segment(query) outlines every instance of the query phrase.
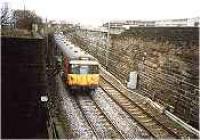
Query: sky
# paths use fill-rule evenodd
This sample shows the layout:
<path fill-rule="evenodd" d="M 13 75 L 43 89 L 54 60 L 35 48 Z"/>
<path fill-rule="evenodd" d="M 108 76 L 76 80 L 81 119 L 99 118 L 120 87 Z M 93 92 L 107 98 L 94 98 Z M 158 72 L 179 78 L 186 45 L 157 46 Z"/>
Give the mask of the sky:
<path fill-rule="evenodd" d="M 1 0 L 0 3 L 1 8 L 4 2 L 8 2 L 10 8 L 15 9 L 23 9 L 25 3 L 25 8 L 30 10 L 34 10 L 37 14 L 44 18 L 51 20 L 64 20 L 68 22 L 75 23 L 79 23 L 83 24 L 88 25 L 98 26 L 108 21 L 117 20 L 159 20 L 166 19 L 185 18 L 200 17 L 200 0 Z"/>

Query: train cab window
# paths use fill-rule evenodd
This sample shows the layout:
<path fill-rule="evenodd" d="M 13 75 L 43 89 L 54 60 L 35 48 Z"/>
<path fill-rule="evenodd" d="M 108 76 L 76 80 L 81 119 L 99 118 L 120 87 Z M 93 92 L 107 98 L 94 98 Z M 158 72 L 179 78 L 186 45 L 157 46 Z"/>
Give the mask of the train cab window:
<path fill-rule="evenodd" d="M 98 70 L 98 65 L 78 65 L 72 64 L 71 67 L 71 74 L 98 74 L 99 73 Z"/>
<path fill-rule="evenodd" d="M 82 65 L 81 67 L 80 65 L 80 74 L 88 74 L 89 70 L 89 66 Z"/>
<path fill-rule="evenodd" d="M 79 74 L 79 65 L 73 65 L 75 64 L 71 65 L 71 74 Z"/>

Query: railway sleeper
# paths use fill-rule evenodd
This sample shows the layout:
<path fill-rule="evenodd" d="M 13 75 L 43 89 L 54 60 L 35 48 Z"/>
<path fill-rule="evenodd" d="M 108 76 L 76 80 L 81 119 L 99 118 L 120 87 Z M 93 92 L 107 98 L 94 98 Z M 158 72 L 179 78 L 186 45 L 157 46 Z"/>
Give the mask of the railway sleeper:
<path fill-rule="evenodd" d="M 132 107 L 132 103 L 128 102 L 122 102 L 124 103 L 120 103 L 127 108 L 128 108 Z"/>
<path fill-rule="evenodd" d="M 137 107 L 133 104 L 129 105 L 131 106 L 127 106 L 127 109 L 132 109 Z"/>
<path fill-rule="evenodd" d="M 158 138 L 170 138 L 170 136 L 168 134 L 164 133 L 157 132 L 153 132 L 154 135 Z"/>
<path fill-rule="evenodd" d="M 150 118 L 146 115 L 142 115 L 140 116 L 136 116 L 141 119 L 145 119 L 145 120 Z"/>
<path fill-rule="evenodd" d="M 152 132 L 156 137 L 163 138 L 168 138 L 172 137 L 169 133 L 162 129 L 154 129 L 156 130 L 152 130 Z"/>
<path fill-rule="evenodd" d="M 118 96 L 119 97 L 115 97 L 120 101 L 123 101 L 124 99 L 124 97 Z"/>
<path fill-rule="evenodd" d="M 137 107 L 133 108 L 128 109 L 131 111 L 131 114 L 139 114 L 137 113 L 143 114 L 143 111 L 142 111 Z M 127 109 L 127 108 L 126 107 L 126 109 Z"/>
<path fill-rule="evenodd" d="M 136 118 L 140 119 L 138 116 L 142 115 L 143 113 L 139 111 L 137 112 L 133 112 L 129 113 L 135 118 L 138 117 Z"/>
<path fill-rule="evenodd" d="M 103 120 L 104 118 L 103 114 L 101 113 L 98 115 L 99 119 Z"/>
<path fill-rule="evenodd" d="M 95 114 L 98 116 L 102 116 L 102 113 L 100 111 L 96 110 L 95 109 Z"/>
<path fill-rule="evenodd" d="M 166 134 L 166 131 L 164 130 L 159 126 L 157 124 L 149 126 L 149 125 L 144 124 L 145 127 L 150 130 L 151 133 L 156 134 L 160 132 L 160 131 L 164 131 Z"/>
<path fill-rule="evenodd" d="M 156 125 L 156 123 L 152 121 L 144 122 L 143 121 L 141 122 L 145 124 L 145 126 L 149 127 L 155 125 Z"/>
<path fill-rule="evenodd" d="M 123 101 L 124 99 L 125 98 L 120 96 L 122 95 L 118 95 L 120 94 L 116 91 L 111 91 L 113 92 L 105 90 L 106 92 L 112 96 L 116 96 L 115 97 L 120 99 L 120 97 Z"/>

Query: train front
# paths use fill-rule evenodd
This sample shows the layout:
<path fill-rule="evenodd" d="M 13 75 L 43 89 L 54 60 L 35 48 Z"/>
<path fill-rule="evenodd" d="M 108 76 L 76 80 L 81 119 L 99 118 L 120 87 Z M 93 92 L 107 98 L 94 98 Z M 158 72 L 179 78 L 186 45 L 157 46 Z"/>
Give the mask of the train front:
<path fill-rule="evenodd" d="M 68 85 L 73 89 L 76 88 L 94 89 L 99 86 L 99 63 L 97 61 L 91 60 L 71 60 L 69 64 L 69 72 L 67 78 Z"/>

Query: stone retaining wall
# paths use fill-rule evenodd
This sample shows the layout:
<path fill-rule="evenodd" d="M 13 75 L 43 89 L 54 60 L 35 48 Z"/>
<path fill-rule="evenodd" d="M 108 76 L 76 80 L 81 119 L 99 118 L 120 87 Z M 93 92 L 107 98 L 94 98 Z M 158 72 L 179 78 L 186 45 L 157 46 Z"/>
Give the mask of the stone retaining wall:
<path fill-rule="evenodd" d="M 103 35 L 107 37 L 106 33 L 101 33 L 97 36 L 96 34 L 87 32 L 87 37 L 83 31 L 80 35 L 80 32 L 73 38 L 74 42 L 93 55 L 99 60 L 102 65 L 107 66 L 108 70 L 121 80 L 122 83 L 127 84 L 128 76 L 131 71 L 137 71 L 139 75 L 137 89 L 137 91 L 145 96 L 147 96 L 153 100 L 162 104 L 171 110 L 176 115 L 190 124 L 198 128 L 199 100 L 199 87 L 198 89 L 199 81 L 199 49 L 198 45 L 199 39 L 199 29 L 195 27 L 188 28 L 184 27 L 164 27 L 160 28 L 152 27 L 136 27 L 138 28 L 133 28 L 118 35 L 111 35 L 109 41 L 105 39 L 95 44 L 89 41 L 94 36 L 100 41 Z"/>

